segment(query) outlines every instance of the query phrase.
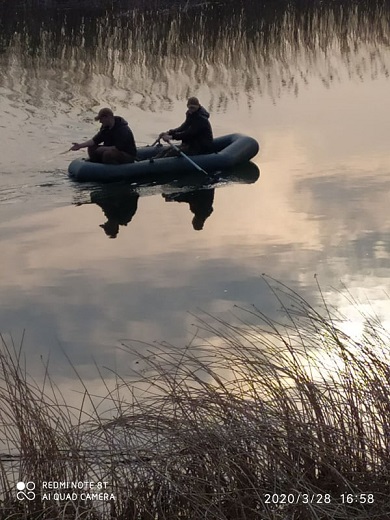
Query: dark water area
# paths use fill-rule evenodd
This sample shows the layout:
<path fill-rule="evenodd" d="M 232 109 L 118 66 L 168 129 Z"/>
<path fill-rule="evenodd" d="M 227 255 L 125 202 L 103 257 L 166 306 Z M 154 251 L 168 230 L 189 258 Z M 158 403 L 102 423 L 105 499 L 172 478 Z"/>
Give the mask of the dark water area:
<path fill-rule="evenodd" d="M 22 335 L 32 368 L 39 365 L 38 357 L 52 354 L 53 370 L 66 375 L 63 352 L 91 379 L 91 360 L 132 373 L 134 360 L 129 361 L 117 346 L 133 339 L 143 342 L 164 341 L 185 345 L 196 333 L 193 314 L 203 311 L 231 321 L 233 307 L 253 304 L 273 314 L 278 307 L 260 277 L 263 271 L 293 287 L 314 303 L 320 299 L 314 278 L 317 274 L 326 293 L 332 294 L 334 305 L 348 316 L 350 330 L 358 335 L 364 325 L 352 307 L 329 289 L 344 283 L 367 304 L 368 298 L 379 315 L 387 315 L 388 303 L 382 289 L 390 279 L 390 225 L 387 190 L 390 172 L 388 145 L 390 129 L 387 113 L 390 59 L 389 2 L 315 1 L 237 2 L 91 1 L 50 1 L 0 2 L 0 74 L 1 140 L 0 205 L 1 275 L 0 332 L 19 341 Z M 160 131 L 177 126 L 183 120 L 186 98 L 196 94 L 210 114 L 215 136 L 241 131 L 260 141 L 260 154 L 254 159 L 256 171 L 249 180 L 239 170 L 234 180 L 219 179 L 216 185 L 181 179 L 119 189 L 76 185 L 67 178 L 67 165 L 76 155 L 66 152 L 73 141 L 86 139 L 97 133 L 94 117 L 101 106 L 109 106 L 129 121 L 139 145 L 152 143 Z"/>

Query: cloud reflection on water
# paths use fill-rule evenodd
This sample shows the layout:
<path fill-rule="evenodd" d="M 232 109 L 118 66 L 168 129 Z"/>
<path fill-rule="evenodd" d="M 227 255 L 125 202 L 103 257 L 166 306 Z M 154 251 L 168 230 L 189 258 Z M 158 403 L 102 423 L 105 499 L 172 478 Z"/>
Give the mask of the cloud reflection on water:
<path fill-rule="evenodd" d="M 81 365 L 95 355 L 101 364 L 113 362 L 113 347 L 122 339 L 184 341 L 192 332 L 192 318 L 184 312 L 199 308 L 228 317 L 234 303 L 254 302 L 261 309 L 273 309 L 272 298 L 261 284 L 260 275 L 264 271 L 286 280 L 312 301 L 318 297 L 312 283 L 314 271 L 330 282 L 347 277 L 353 288 L 366 285 L 366 274 L 375 273 L 373 287 L 389 276 L 388 251 L 389 218 L 386 191 L 389 168 L 386 133 L 388 119 L 379 103 L 387 98 L 389 53 L 388 29 L 389 11 L 379 2 L 345 3 L 344 7 L 322 3 L 304 10 L 290 7 L 287 11 L 234 3 L 230 11 L 214 3 L 189 11 L 164 11 L 157 18 L 149 11 L 108 11 L 106 15 L 39 11 L 33 18 L 25 11 L 1 17 L 0 46 L 2 124 L 7 127 L 7 137 L 0 145 L 8 176 L 2 175 L 4 194 L 27 193 L 20 204 L 1 221 L 2 245 L 1 272 L 8 275 L 2 286 L 3 303 L 0 330 L 28 329 L 26 345 L 38 353 L 61 345 Z M 97 107 L 107 104 L 128 112 L 139 136 L 151 136 L 183 117 L 184 101 L 189 92 L 198 93 L 213 115 L 216 134 L 226 133 L 226 128 L 248 132 L 262 142 L 260 161 L 265 173 L 258 185 L 217 191 L 212 215 L 201 234 L 192 232 L 188 208 L 181 204 L 166 204 L 161 197 L 140 197 L 136 215 L 114 240 L 107 240 L 99 226 L 103 221 L 101 209 L 96 206 L 71 207 L 69 200 L 77 191 L 65 178 L 68 157 L 57 158 L 62 178 L 42 166 L 78 134 L 87 137 L 93 129 L 92 117 Z M 60 178 L 54 190 L 36 190 L 38 184 Z M 64 370 L 62 363 L 53 361 L 57 370 Z M 62 359 L 58 349 L 52 357 Z"/>

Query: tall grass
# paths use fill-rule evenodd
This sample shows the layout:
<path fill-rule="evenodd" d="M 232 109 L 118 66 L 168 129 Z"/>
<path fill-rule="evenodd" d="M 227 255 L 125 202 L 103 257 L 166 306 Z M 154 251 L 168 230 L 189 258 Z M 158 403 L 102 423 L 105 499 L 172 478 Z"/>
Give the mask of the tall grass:
<path fill-rule="evenodd" d="M 390 395 L 389 336 L 375 316 L 365 316 L 365 329 L 358 341 L 342 332 L 342 318 L 324 302 L 321 309 L 315 309 L 296 293 L 274 282 L 270 287 L 282 308 L 281 319 L 269 318 L 256 308 L 240 310 L 241 319 L 232 324 L 209 317 L 197 320 L 200 333 L 197 342 L 184 349 L 163 345 L 151 352 L 145 347 L 142 375 L 137 383 L 116 376 L 114 390 L 102 381 L 112 409 L 110 418 L 100 417 L 94 396 L 85 388 L 85 401 L 81 410 L 71 409 L 59 395 L 47 374 L 43 388 L 31 381 L 22 367 L 21 354 L 5 344 L 1 355 L 0 432 L 9 454 L 18 454 L 16 476 L 4 458 L 0 467 L 3 500 L 0 504 L 0 518 L 108 518 L 127 519 L 304 520 L 390 518 L 389 489 L 390 461 Z M 40 496 L 28 503 L 16 500 L 15 479 L 39 483 L 51 480 L 71 481 L 88 480 L 108 482 L 107 490 L 116 498 L 104 501 L 42 501 Z M 123 346 L 129 355 L 134 353 L 132 346 Z M 87 400 L 92 411 L 85 417 Z"/>

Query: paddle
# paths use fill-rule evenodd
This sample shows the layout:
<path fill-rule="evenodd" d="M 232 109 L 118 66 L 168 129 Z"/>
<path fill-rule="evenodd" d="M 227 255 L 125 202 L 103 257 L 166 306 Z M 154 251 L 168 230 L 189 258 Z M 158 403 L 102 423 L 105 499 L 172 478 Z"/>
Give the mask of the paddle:
<path fill-rule="evenodd" d="M 189 157 L 183 152 L 175 145 L 173 144 L 168 140 L 165 141 L 177 152 L 189 162 L 199 171 L 206 175 L 208 175 L 208 173 L 197 164 Z"/>
<path fill-rule="evenodd" d="M 153 147 L 157 145 L 157 144 L 160 145 L 161 145 L 160 140 L 162 138 L 158 137 L 154 142 L 153 144 L 147 146 Z"/>

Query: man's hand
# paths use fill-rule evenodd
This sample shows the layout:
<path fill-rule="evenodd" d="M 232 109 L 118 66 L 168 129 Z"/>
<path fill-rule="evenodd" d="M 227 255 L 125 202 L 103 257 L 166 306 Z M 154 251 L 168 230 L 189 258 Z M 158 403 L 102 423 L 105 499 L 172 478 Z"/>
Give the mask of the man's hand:
<path fill-rule="evenodd" d="M 76 143 L 72 143 L 73 146 L 70 149 L 70 151 L 78 151 L 80 148 L 81 150 L 81 148 L 80 144 Z"/>
<path fill-rule="evenodd" d="M 171 135 L 168 133 L 163 133 L 161 136 L 161 137 L 165 142 L 170 143 L 170 142 L 172 139 Z"/>

